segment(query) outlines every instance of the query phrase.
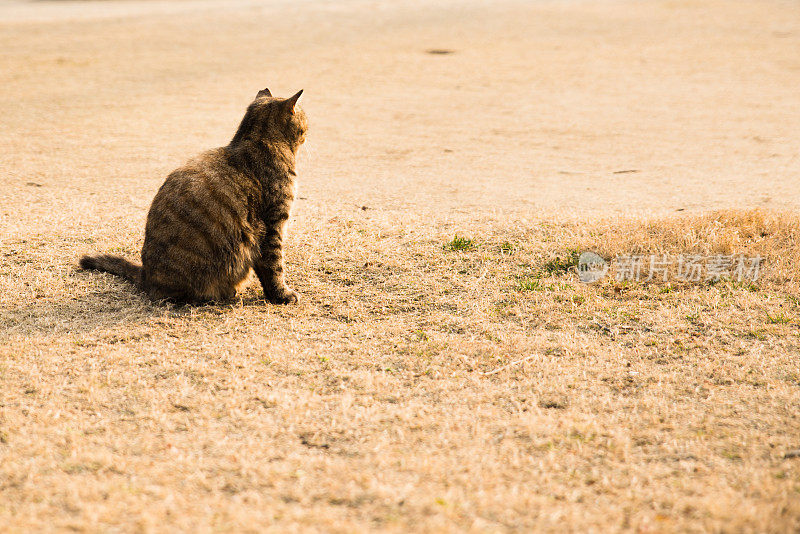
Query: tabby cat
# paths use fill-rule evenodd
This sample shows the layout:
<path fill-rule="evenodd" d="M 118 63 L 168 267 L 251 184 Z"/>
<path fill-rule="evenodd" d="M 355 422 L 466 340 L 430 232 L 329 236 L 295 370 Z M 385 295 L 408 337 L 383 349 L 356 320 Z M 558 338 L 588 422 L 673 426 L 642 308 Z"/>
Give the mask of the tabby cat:
<path fill-rule="evenodd" d="M 297 294 L 285 284 L 282 248 L 295 191 L 295 158 L 307 130 L 306 114 L 296 105 L 302 91 L 287 99 L 273 97 L 268 89 L 263 89 L 249 106 L 238 130 L 229 145 L 206 152 L 170 174 L 155 196 L 147 217 L 141 267 L 117 255 L 83 256 L 79 262 L 82 268 L 109 272 L 128 279 L 153 299 L 186 302 L 224 301 L 234 297 L 237 289 L 253 269 L 261 283 L 266 300 L 276 304 L 297 303 Z"/>

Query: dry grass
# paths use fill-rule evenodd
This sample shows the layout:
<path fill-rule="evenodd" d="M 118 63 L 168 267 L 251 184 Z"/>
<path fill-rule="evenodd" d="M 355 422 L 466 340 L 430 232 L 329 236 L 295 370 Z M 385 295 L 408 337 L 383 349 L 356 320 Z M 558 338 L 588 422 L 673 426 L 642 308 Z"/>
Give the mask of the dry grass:
<path fill-rule="evenodd" d="M 4 242 L 0 247 L 0 381 L 0 522 L 13 532 L 47 527 L 99 530 L 286 530 L 540 530 L 739 531 L 796 531 L 800 526 L 800 459 L 784 457 L 800 446 L 799 309 L 800 221 L 793 215 L 762 211 L 728 212 L 653 222 L 615 221 L 563 224 L 541 221 L 513 228 L 491 219 L 464 225 L 418 225 L 373 211 L 360 211 L 293 227 L 288 273 L 304 300 L 296 308 L 265 305 L 255 284 L 230 305 L 178 308 L 154 305 L 111 276 L 74 271 L 74 258 L 88 249 L 118 250 L 135 258 L 139 236 L 137 231 L 96 230 L 78 238 L 54 234 Z M 758 253 L 767 258 L 758 283 L 721 282 L 677 285 L 605 281 L 581 285 L 570 266 L 573 250 L 595 250 L 608 257 L 625 253 Z"/>
<path fill-rule="evenodd" d="M 793 532 L 800 530 L 800 398 L 797 217 L 777 210 L 800 208 L 800 100 L 800 9 L 786 0 L 621 0 L 554 2 L 456 0 L 259 2 L 254 0 L 129 2 L 0 2 L 0 368 L 0 532 L 67 530 L 98 532 L 322 531 Z M 288 275 L 304 301 L 294 308 L 265 305 L 255 285 L 231 304 L 184 309 L 153 305 L 113 276 L 75 271 L 78 255 L 94 250 L 138 256 L 147 207 L 167 173 L 196 153 L 228 142 L 247 104 L 264 85 L 279 95 L 305 88 L 303 104 L 311 120 L 307 150 L 300 158 L 300 195 L 288 245 Z M 758 283 L 579 283 L 573 267 L 580 250 L 594 250 L 608 258 L 624 253 L 757 253 L 767 258 Z M 707 210 L 758 206 L 774 210 L 707 214 Z M 685 217 L 644 222 L 679 209 Z"/>

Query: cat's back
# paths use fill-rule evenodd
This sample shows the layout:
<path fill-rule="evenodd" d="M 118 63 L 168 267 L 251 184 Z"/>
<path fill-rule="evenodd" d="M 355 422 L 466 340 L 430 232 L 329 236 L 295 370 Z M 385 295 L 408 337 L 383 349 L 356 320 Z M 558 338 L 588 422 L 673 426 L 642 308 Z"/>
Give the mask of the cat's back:
<path fill-rule="evenodd" d="M 186 164 L 170 173 L 153 200 L 147 219 L 142 257 L 144 271 L 151 283 L 165 283 L 179 278 L 190 279 L 206 274 L 210 277 L 213 269 L 238 270 L 255 241 L 255 229 L 251 226 L 248 202 L 253 193 L 252 186 L 241 173 L 229 166 L 224 148 L 218 148 L 204 153 L 190 160 Z"/>
<path fill-rule="evenodd" d="M 183 165 L 175 169 L 169 174 L 156 195 L 154 201 L 166 196 L 187 194 L 187 192 L 202 193 L 207 189 L 225 187 L 227 182 L 232 178 L 235 171 L 231 168 L 226 157 L 224 148 L 216 148 L 202 153 L 190 159 Z"/>
<path fill-rule="evenodd" d="M 224 148 L 217 148 L 203 153 L 191 159 L 187 163 L 171 172 L 158 191 L 152 203 L 148 217 L 148 227 L 152 217 L 153 226 L 161 222 L 162 218 L 169 216 L 172 222 L 183 222 L 190 224 L 198 222 L 191 215 L 223 223 L 228 218 L 233 222 L 246 218 L 246 206 L 248 198 L 251 194 L 250 185 L 240 172 L 230 166 Z"/>

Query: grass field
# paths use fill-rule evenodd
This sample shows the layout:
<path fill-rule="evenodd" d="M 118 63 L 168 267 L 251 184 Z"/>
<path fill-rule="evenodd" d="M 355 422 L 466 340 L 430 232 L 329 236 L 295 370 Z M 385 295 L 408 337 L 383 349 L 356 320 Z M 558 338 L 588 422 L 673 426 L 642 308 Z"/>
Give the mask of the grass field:
<path fill-rule="evenodd" d="M 650 225 L 566 226 L 544 222 L 513 230 L 484 221 L 483 229 L 444 228 L 437 232 L 367 214 L 343 216 L 311 231 L 297 230 L 289 256 L 292 280 L 304 299 L 296 308 L 265 305 L 255 284 L 235 304 L 184 309 L 154 305 L 111 276 L 75 272 L 70 263 L 89 244 L 135 256 L 137 232 L 88 235 L 76 241 L 56 235 L 3 244 L 3 320 L 2 519 L 7 526 L 159 529 L 167 524 L 190 530 L 262 529 L 265 525 L 338 530 L 387 529 L 561 530 L 566 521 L 572 529 L 795 531 L 800 525 L 798 446 L 800 293 L 795 266 L 800 259 L 798 219 L 756 212 L 730 213 Z M 762 254 L 767 259 L 757 284 L 730 281 L 685 285 L 604 280 L 598 285 L 581 284 L 570 264 L 574 248 L 598 250 L 605 256 L 630 251 Z M 470 238 L 452 239 L 457 230 Z"/>
<path fill-rule="evenodd" d="M 0 103 L 2 110 L 0 188 L 0 532 L 229 532 L 457 532 L 797 532 L 800 528 L 800 205 L 798 143 L 800 136 L 800 13 L 788 2 L 582 2 L 414 3 L 311 3 L 295 6 L 210 2 L 112 2 L 114 11 L 103 12 L 100 2 L 65 3 L 0 4 Z M 277 95 L 303 88 L 312 129 L 300 160 L 300 191 L 287 242 L 287 277 L 302 301 L 286 308 L 265 304 L 256 281 L 230 303 L 192 308 L 153 303 L 113 276 L 76 270 L 77 257 L 86 252 L 112 252 L 138 260 L 147 206 L 167 172 L 198 151 L 227 142 L 248 100 L 267 83 Z M 617 280 L 613 272 L 596 284 L 580 283 L 575 263 L 584 250 L 611 260 L 621 255 L 758 255 L 764 260 L 757 280 L 655 280 Z"/>

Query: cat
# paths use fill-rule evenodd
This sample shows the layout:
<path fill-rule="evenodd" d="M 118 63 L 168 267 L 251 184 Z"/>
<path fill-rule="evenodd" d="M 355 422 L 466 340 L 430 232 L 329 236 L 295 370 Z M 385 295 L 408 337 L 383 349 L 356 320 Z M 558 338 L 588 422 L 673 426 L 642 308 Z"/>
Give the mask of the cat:
<path fill-rule="evenodd" d="M 80 268 L 109 272 L 131 281 L 152 299 L 191 303 L 225 301 L 233 298 L 238 288 L 254 270 L 263 288 L 265 300 L 277 304 L 297 303 L 299 297 L 285 282 L 282 248 L 291 207 L 296 193 L 295 168 L 296 154 L 307 133 L 307 117 L 297 103 L 302 91 L 289 98 L 275 98 L 268 89 L 262 89 L 249 106 L 230 144 L 204 153 L 171 173 L 156 194 L 147 217 L 141 267 L 121 257 L 112 255 L 84 256 L 79 261 Z"/>

